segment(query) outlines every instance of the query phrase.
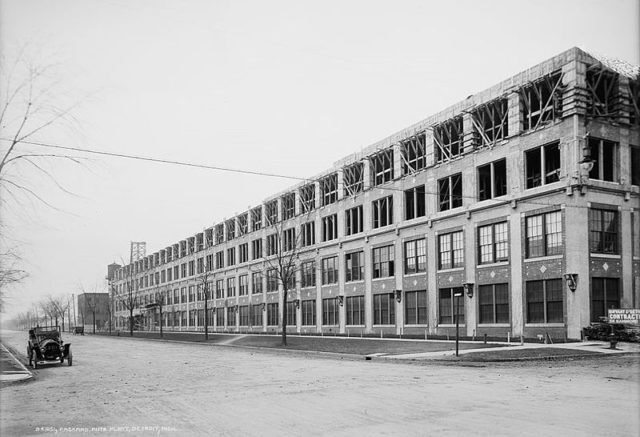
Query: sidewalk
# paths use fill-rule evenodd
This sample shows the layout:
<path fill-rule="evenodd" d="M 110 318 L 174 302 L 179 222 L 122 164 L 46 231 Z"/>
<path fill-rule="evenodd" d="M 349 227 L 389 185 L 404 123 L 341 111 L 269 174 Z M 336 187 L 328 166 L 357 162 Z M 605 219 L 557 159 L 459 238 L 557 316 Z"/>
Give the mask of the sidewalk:
<path fill-rule="evenodd" d="M 348 357 L 355 359 L 413 361 L 465 361 L 490 362 L 540 360 L 565 359 L 608 356 L 633 353 L 640 354 L 640 343 L 619 343 L 615 350 L 609 349 L 609 342 L 595 341 L 550 344 L 536 343 L 491 342 L 485 343 L 481 341 L 459 341 L 459 356 L 455 357 L 455 342 L 443 340 L 391 339 L 301 335 L 288 334 L 286 347 L 281 345 L 281 336 L 270 334 L 257 335 L 233 333 L 211 333 L 207 344 L 214 346 L 259 349 L 267 351 L 311 353 Z M 205 342 L 203 333 L 185 332 L 177 332 L 165 333 L 165 338 L 161 340 L 157 334 L 137 331 L 133 337 L 139 339 L 150 339 L 156 341 Z M 120 338 L 131 338 L 127 335 Z"/>
<path fill-rule="evenodd" d="M 3 344 L 0 344 L 0 383 L 8 383 L 30 379 L 33 375 Z"/>

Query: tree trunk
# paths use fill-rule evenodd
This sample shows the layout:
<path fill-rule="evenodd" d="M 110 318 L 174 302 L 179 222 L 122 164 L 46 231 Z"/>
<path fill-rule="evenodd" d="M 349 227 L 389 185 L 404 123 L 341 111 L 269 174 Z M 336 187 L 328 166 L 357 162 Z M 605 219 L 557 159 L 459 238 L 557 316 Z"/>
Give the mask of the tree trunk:
<path fill-rule="evenodd" d="M 95 311 L 92 312 L 93 320 L 93 334 L 95 334 L 96 328 L 96 322 L 95 315 Z"/>
<path fill-rule="evenodd" d="M 205 340 L 209 340 L 208 333 L 208 326 L 209 322 L 208 317 L 208 305 L 207 301 L 208 299 L 207 293 L 208 294 L 206 289 L 205 287 L 204 306 L 204 320 L 205 324 L 204 328 L 205 336 Z"/>
<path fill-rule="evenodd" d="M 159 313 L 160 321 L 159 319 L 160 327 L 160 337 L 163 338 L 163 317 L 162 306 L 159 306 Z"/>
<path fill-rule="evenodd" d="M 133 309 L 130 309 L 130 316 L 129 320 L 130 335 L 132 338 L 133 334 Z"/>
<path fill-rule="evenodd" d="M 286 286 L 283 290 L 283 304 L 282 315 L 283 313 L 282 320 L 282 346 L 287 346 L 287 334 L 286 330 L 287 322 L 287 293 Z"/>

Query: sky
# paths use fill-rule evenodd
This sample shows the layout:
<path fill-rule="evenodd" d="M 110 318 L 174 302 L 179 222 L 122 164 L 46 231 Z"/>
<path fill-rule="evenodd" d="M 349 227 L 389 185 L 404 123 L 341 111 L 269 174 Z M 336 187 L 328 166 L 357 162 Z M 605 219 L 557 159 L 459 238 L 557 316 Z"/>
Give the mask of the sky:
<path fill-rule="evenodd" d="M 572 47 L 640 64 L 640 2 L 631 0 L 441 1 L 297 1 L 57 0 L 0 0 L 0 46 L 4 71 L 18 57 L 33 64 L 51 66 L 45 79 L 48 100 L 55 108 L 73 108 L 65 118 L 36 133 L 31 139 L 50 144 L 308 178 L 330 168 L 333 163 L 441 110 Z M 0 219 L 12 248 L 18 249 L 29 277 L 10 292 L 3 317 L 7 318 L 49 295 L 67 295 L 90 291 L 106 291 L 106 265 L 128 259 L 129 241 L 147 241 L 147 253 L 154 252 L 261 203 L 266 198 L 296 184 L 291 180 L 68 152 L 72 156 L 82 158 L 81 165 L 58 159 L 43 162 L 52 179 L 26 164 L 15 175 L 51 206 L 34 199 L 1 199 Z M 47 153 L 62 151 L 26 145 L 24 151 Z M 0 141 L 0 151 L 5 152 L 8 143 Z"/>

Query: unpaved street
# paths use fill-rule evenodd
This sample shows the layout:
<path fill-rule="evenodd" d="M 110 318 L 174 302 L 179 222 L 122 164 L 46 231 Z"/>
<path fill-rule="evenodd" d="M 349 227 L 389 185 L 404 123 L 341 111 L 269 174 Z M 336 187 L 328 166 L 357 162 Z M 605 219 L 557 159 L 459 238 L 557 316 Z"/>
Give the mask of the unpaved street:
<path fill-rule="evenodd" d="M 42 428 L 59 434 L 134 435 L 377 435 L 592 435 L 625 436 L 636 435 L 640 426 L 637 410 L 640 401 L 638 360 L 623 357 L 567 362 L 544 362 L 477 366 L 467 366 L 343 360 L 296 353 L 284 354 L 190 343 L 186 344 L 119 338 L 67 336 L 63 338 L 72 342 L 74 365 L 37 370 L 34 381 L 2 387 L 1 391 L 1 436 L 44 435 Z M 3 333 L 3 341 L 22 352 L 26 343 L 26 333 Z"/>

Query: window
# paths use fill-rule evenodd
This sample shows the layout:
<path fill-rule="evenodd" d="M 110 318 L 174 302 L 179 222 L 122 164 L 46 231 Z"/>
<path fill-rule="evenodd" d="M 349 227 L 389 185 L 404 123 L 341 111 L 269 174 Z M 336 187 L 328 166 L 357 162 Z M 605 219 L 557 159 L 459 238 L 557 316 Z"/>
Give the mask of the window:
<path fill-rule="evenodd" d="M 357 162 L 343 169 L 343 173 L 344 193 L 345 196 L 353 196 L 360 192 L 362 192 L 364 187 L 363 183 L 364 179 L 364 164 L 361 162 Z"/>
<path fill-rule="evenodd" d="M 236 326 L 236 312 L 234 307 L 228 307 L 227 310 L 227 327 L 232 328 Z"/>
<path fill-rule="evenodd" d="M 175 280 L 179 279 L 179 266 L 177 265 L 173 267 L 173 272 L 174 272 L 173 276 Z"/>
<path fill-rule="evenodd" d="M 189 302 L 193 302 L 196 300 L 195 297 L 195 287 L 193 286 L 189 286 L 188 289 L 188 300 Z M 145 297 L 146 299 L 146 296 Z"/>
<path fill-rule="evenodd" d="M 373 296 L 373 302 L 374 306 L 373 311 L 373 325 L 395 325 L 395 305 L 393 293 L 388 293 L 386 294 L 377 294 Z"/>
<path fill-rule="evenodd" d="M 262 274 L 259 272 L 254 272 L 256 273 L 252 273 L 252 294 L 261 294 L 263 291 L 262 278 Z"/>
<path fill-rule="evenodd" d="M 373 229 L 377 228 L 382 227 L 389 225 L 393 223 L 393 201 L 392 196 L 388 196 L 377 200 L 372 202 L 373 222 Z"/>
<path fill-rule="evenodd" d="M 394 246 L 392 245 L 372 249 L 373 267 L 373 279 L 377 278 L 390 277 L 394 276 Z"/>
<path fill-rule="evenodd" d="M 283 252 L 287 252 L 295 250 L 296 246 L 296 243 L 295 228 L 291 228 L 286 230 L 283 232 Z"/>
<path fill-rule="evenodd" d="M 563 302 L 562 279 L 553 279 L 549 280 L 526 281 L 526 312 L 527 318 L 526 323 L 563 323 Z"/>
<path fill-rule="evenodd" d="M 493 147 L 499 141 L 505 139 L 508 135 L 508 102 L 506 98 L 501 98 L 488 103 L 478 108 L 470 114 L 474 130 L 474 147 Z"/>
<path fill-rule="evenodd" d="M 197 259 L 197 273 L 200 274 L 204 272 L 204 257 L 203 259 L 202 257 Z"/>
<path fill-rule="evenodd" d="M 373 178 L 373 186 L 380 185 L 393 180 L 393 148 L 388 148 L 370 157 L 369 161 L 371 164 L 371 174 Z"/>
<path fill-rule="evenodd" d="M 301 225 L 301 246 L 306 247 L 315 244 L 315 222 L 311 222 L 305 223 Z"/>
<path fill-rule="evenodd" d="M 319 180 L 320 193 L 321 201 L 323 206 L 331 204 L 337 202 L 338 187 L 337 172 L 323 178 Z"/>
<path fill-rule="evenodd" d="M 439 211 L 444 211 L 462 206 L 462 178 L 460 173 L 438 180 L 439 194 Z"/>
<path fill-rule="evenodd" d="M 301 264 L 301 288 L 308 287 L 315 287 L 316 283 L 316 268 L 315 261 L 308 261 Z"/>
<path fill-rule="evenodd" d="M 562 109 L 562 94 L 563 88 L 561 84 L 562 75 L 561 72 L 554 72 L 528 86 L 522 87 L 519 91 L 523 120 L 523 126 L 524 130 L 533 130 L 560 117 Z"/>
<path fill-rule="evenodd" d="M 248 261 L 248 243 L 244 243 L 238 246 L 239 256 L 239 263 L 244 263 Z"/>
<path fill-rule="evenodd" d="M 239 276 L 239 296 L 240 296 L 248 295 L 248 276 L 249 275 L 246 274 Z"/>
<path fill-rule="evenodd" d="M 196 311 L 195 309 L 189 311 L 189 326 L 193 327 L 196 323 Z"/>
<path fill-rule="evenodd" d="M 259 206 L 251 210 L 251 225 L 252 231 L 256 231 L 262 228 L 262 208 L 263 207 Z"/>
<path fill-rule="evenodd" d="M 415 291 L 405 292 L 404 298 L 405 306 L 405 324 L 410 325 L 423 324 L 427 324 L 427 292 L 426 291 Z"/>
<path fill-rule="evenodd" d="M 562 232 L 562 218 L 560 210 L 554 212 L 526 217 L 526 248 L 527 258 L 556 255 L 561 254 L 563 249 Z"/>
<path fill-rule="evenodd" d="M 560 167 L 560 156 L 559 143 L 555 142 L 550 144 L 526 151 L 525 153 L 526 169 L 526 189 L 532 188 L 559 181 Z"/>
<path fill-rule="evenodd" d="M 267 256 L 277 255 L 278 251 L 278 235 L 276 234 L 272 234 L 268 236 L 267 237 Z"/>
<path fill-rule="evenodd" d="M 189 276 L 193 276 L 195 273 L 195 260 L 194 262 L 193 260 L 188 262 L 188 268 Z"/>
<path fill-rule="evenodd" d="M 166 274 L 167 280 L 168 282 L 172 281 L 172 270 L 173 269 L 170 268 L 166 269 Z"/>
<path fill-rule="evenodd" d="M 173 292 L 173 303 L 175 304 L 179 304 L 180 302 L 179 290 L 178 289 L 174 289 Z"/>
<path fill-rule="evenodd" d="M 441 162 L 450 160 L 461 155 L 464 151 L 463 140 L 464 136 L 463 131 L 463 120 L 462 116 L 459 116 L 444 122 L 436 127 L 435 125 L 433 132 L 434 146 L 437 162 Z"/>
<path fill-rule="evenodd" d="M 224 225 L 221 223 L 215 226 L 215 238 L 216 244 L 221 244 L 224 240 Z"/>
<path fill-rule="evenodd" d="M 438 236 L 439 250 L 439 259 L 438 265 L 440 270 L 445 269 L 457 268 L 464 266 L 464 248 L 463 231 L 457 231 Z"/>
<path fill-rule="evenodd" d="M 509 246 L 508 237 L 508 227 L 507 222 L 503 222 L 478 227 L 478 264 L 487 264 L 505 261 L 508 261 L 509 254 L 508 251 Z"/>
<path fill-rule="evenodd" d="M 217 251 L 215 255 L 215 259 L 216 269 L 220 269 L 224 267 L 224 251 Z"/>
<path fill-rule="evenodd" d="M 405 242 L 404 245 L 404 252 L 405 256 L 404 263 L 404 271 L 405 275 L 426 272 L 426 238 Z"/>
<path fill-rule="evenodd" d="M 282 220 L 287 220 L 296 216 L 296 193 L 288 193 L 281 197 L 280 201 L 282 205 Z"/>
<path fill-rule="evenodd" d="M 227 249 L 227 266 L 231 266 L 235 265 L 235 248 L 231 248 Z"/>
<path fill-rule="evenodd" d="M 616 309 L 620 308 L 619 283 L 619 278 L 599 278 L 593 277 L 592 282 L 591 311 L 591 321 L 596 322 L 600 321 L 600 317 L 608 317 L 608 309 Z"/>
<path fill-rule="evenodd" d="M 311 183 L 301 188 L 299 192 L 302 213 L 308 213 L 315 209 L 315 184 Z"/>
<path fill-rule="evenodd" d="M 322 285 L 334 284 L 338 282 L 337 256 L 326 258 L 322 259 L 321 263 L 322 271 Z"/>
<path fill-rule="evenodd" d="M 345 213 L 345 235 L 351 235 L 359 233 L 363 231 L 363 209 L 362 205 L 349 209 Z"/>
<path fill-rule="evenodd" d="M 181 266 L 181 278 L 183 278 L 187 277 L 187 263 L 182 263 Z"/>
<path fill-rule="evenodd" d="M 322 230 L 323 241 L 329 241 L 338 238 L 337 217 L 337 213 L 329 216 L 322 218 L 323 229 Z"/>
<path fill-rule="evenodd" d="M 301 302 L 302 312 L 301 310 L 302 322 L 302 326 L 310 326 L 315 325 L 316 313 L 315 300 L 304 300 Z"/>
<path fill-rule="evenodd" d="M 185 287 L 181 287 L 180 291 L 181 297 L 181 303 L 186 303 L 187 301 L 187 288 Z"/>
<path fill-rule="evenodd" d="M 287 313 L 286 322 L 287 326 L 296 326 L 297 322 L 297 310 L 295 302 L 287 302 L 286 306 L 287 308 Z"/>
<path fill-rule="evenodd" d="M 254 326 L 261 327 L 263 324 L 263 314 L 262 305 L 251 305 L 250 307 L 250 311 L 251 325 Z"/>
<path fill-rule="evenodd" d="M 219 327 L 223 327 L 225 326 L 224 313 L 224 308 L 216 308 L 216 326 Z"/>
<path fill-rule="evenodd" d="M 265 211 L 266 221 L 267 225 L 272 225 L 278 222 L 278 201 L 279 200 L 275 199 L 265 204 Z"/>
<path fill-rule="evenodd" d="M 630 162 L 631 172 L 631 184 L 640 186 L 640 147 L 636 146 L 630 146 L 631 164 Z"/>
<path fill-rule="evenodd" d="M 461 325 L 465 323 L 464 295 L 462 287 L 455 287 L 453 288 L 444 288 L 439 290 L 439 324 L 452 324 L 456 323 L 455 315 L 458 315 L 458 321 Z"/>
<path fill-rule="evenodd" d="M 497 161 L 478 167 L 478 200 L 485 200 L 505 195 L 507 194 L 506 160 L 505 158 L 501 160 Z"/>
<path fill-rule="evenodd" d="M 618 144 L 612 141 L 590 137 L 588 139 L 589 156 L 593 161 L 593 167 L 589 174 L 589 178 L 613 182 L 617 182 L 618 178 Z"/>
<path fill-rule="evenodd" d="M 227 278 L 227 297 L 232 297 L 236 296 L 236 290 L 235 277 L 230 277 L 232 278 Z"/>
<path fill-rule="evenodd" d="M 426 136 L 424 132 L 401 141 L 400 146 L 402 162 L 402 173 L 403 175 L 416 173 L 426 167 Z"/>
<path fill-rule="evenodd" d="M 346 325 L 365 325 L 364 296 L 353 296 L 346 298 Z"/>
<path fill-rule="evenodd" d="M 169 290 L 167 291 L 166 300 L 166 304 L 168 305 L 172 305 L 173 302 L 172 299 L 173 296 L 171 290 Z"/>
<path fill-rule="evenodd" d="M 345 273 L 345 281 L 347 282 L 364 280 L 364 255 L 363 251 L 359 251 L 345 254 L 345 262 L 346 266 Z"/>
<path fill-rule="evenodd" d="M 589 209 L 590 253 L 615 254 L 619 254 L 618 243 L 618 212 L 614 210 L 593 209 Z"/>
<path fill-rule="evenodd" d="M 237 225 L 238 236 L 240 236 L 245 235 L 248 231 L 248 215 L 249 214 L 245 213 L 240 215 L 237 218 Z"/>
<path fill-rule="evenodd" d="M 268 303 L 267 306 L 267 325 L 271 326 L 275 326 L 279 324 L 279 304 L 277 303 Z"/>
<path fill-rule="evenodd" d="M 216 280 L 216 298 L 219 299 L 224 298 L 224 280 L 222 279 L 218 279 L 220 280 Z"/>
<path fill-rule="evenodd" d="M 479 324 L 492 324 L 509 323 L 509 301 L 508 284 L 494 284 L 490 285 L 481 285 L 478 287 L 479 305 Z"/>
<path fill-rule="evenodd" d="M 267 292 L 274 292 L 278 291 L 278 280 L 277 273 L 276 269 L 272 268 L 267 270 Z"/>
<path fill-rule="evenodd" d="M 423 217 L 426 215 L 425 200 L 425 185 L 421 185 L 405 191 L 404 190 L 405 210 L 405 219 L 410 220 L 419 217 Z"/>
<path fill-rule="evenodd" d="M 242 326 L 249 326 L 249 307 L 245 305 L 246 306 L 240 306 L 239 309 L 239 325 Z"/>
<path fill-rule="evenodd" d="M 339 309 L 338 298 L 327 298 L 322 300 L 323 310 L 323 315 L 322 324 L 326 326 L 329 325 L 339 325 Z"/>
<path fill-rule="evenodd" d="M 252 243 L 252 259 L 255 260 L 261 258 L 262 258 L 262 240 L 260 237 L 259 239 L 253 240 Z"/>
<path fill-rule="evenodd" d="M 587 101 L 587 114 L 591 116 L 600 118 L 615 117 L 619 115 L 618 107 L 619 91 L 620 90 L 618 78 L 618 74 L 608 70 L 604 66 L 596 64 L 588 67 L 586 77 L 586 86 L 589 93 Z"/>

